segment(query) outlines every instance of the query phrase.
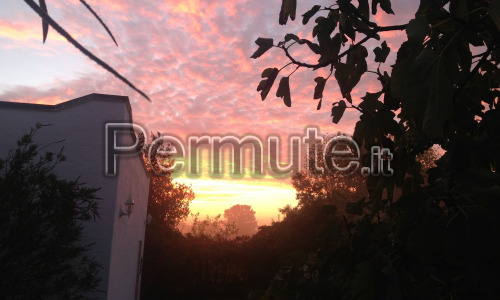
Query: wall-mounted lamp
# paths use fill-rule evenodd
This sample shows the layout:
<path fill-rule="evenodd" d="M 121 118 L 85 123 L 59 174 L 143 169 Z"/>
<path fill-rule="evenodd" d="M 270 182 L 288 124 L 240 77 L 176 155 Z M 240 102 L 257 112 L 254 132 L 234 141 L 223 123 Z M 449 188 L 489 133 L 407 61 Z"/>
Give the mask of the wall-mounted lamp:
<path fill-rule="evenodd" d="M 119 217 L 126 215 L 129 217 L 133 210 L 135 204 L 133 200 L 130 197 L 125 203 L 126 212 L 124 212 L 121 208 L 120 210 Z"/>

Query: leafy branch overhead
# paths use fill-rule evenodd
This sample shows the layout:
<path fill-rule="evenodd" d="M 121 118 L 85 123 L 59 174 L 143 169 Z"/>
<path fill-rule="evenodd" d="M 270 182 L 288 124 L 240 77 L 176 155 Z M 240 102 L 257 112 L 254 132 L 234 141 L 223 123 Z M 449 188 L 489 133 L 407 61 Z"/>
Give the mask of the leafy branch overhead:
<path fill-rule="evenodd" d="M 324 7 L 316 5 L 302 15 L 302 25 L 306 24 L 315 16 L 315 25 L 312 31 L 313 40 L 303 39 L 292 33 L 286 34 L 283 39 L 275 44 L 273 39 L 260 37 L 255 41 L 259 48 L 250 57 L 255 59 L 260 57 L 274 46 L 281 49 L 291 62 L 279 70 L 291 65 L 316 70 L 328 66 L 334 74 L 343 96 L 351 105 L 353 101 L 351 93 L 362 77 L 368 71 L 366 59 L 369 55 L 363 44 L 371 39 L 380 39 L 378 33 L 386 31 L 397 31 L 404 30 L 407 24 L 391 26 L 379 26 L 375 23 L 370 21 L 369 5 L 367 0 L 359 1 L 358 8 L 349 0 L 341 0 L 329 7 Z M 311 63 L 295 59 L 290 52 L 290 47 L 299 47 L 306 44 L 312 55 L 317 57 L 317 63 Z M 296 1 L 282 0 L 279 23 L 282 25 L 287 23 L 288 17 L 293 21 L 295 16 Z M 314 91 L 314 99 L 320 99 L 316 108 L 320 109 L 326 84 L 330 76 L 327 78 L 315 77 L 316 87 Z M 380 46 L 374 49 L 377 62 L 384 62 L 390 53 L 390 49 L 385 41 Z M 375 15 L 377 4 L 387 13 L 393 14 L 391 3 L 387 0 L 382 1 L 372 1 L 372 11 Z M 264 90 L 262 81 L 258 87 L 258 91 L 264 91 L 263 101 L 275 81 L 267 80 Z M 363 33 L 364 37 L 356 42 L 356 37 Z M 286 87 L 282 85 L 279 94 L 283 94 Z M 290 95 L 290 90 L 285 92 Z M 289 102 L 285 101 L 287 107 Z"/>
<path fill-rule="evenodd" d="M 422 2 L 416 16 L 406 24 L 385 26 L 380 26 L 370 19 L 370 12 L 374 15 L 379 12 L 378 7 L 386 14 L 394 14 L 390 0 L 360 0 L 356 2 L 349 0 L 339 0 L 330 6 L 313 5 L 311 9 L 302 14 L 302 24 L 306 24 L 314 18 L 315 25 L 312 30 L 313 40 L 303 39 L 291 32 L 275 43 L 274 39 L 259 37 L 255 42 L 259 47 L 251 57 L 256 59 L 274 47 L 282 50 L 290 62 L 284 66 L 279 71 L 291 65 L 314 70 L 329 67 L 332 71 L 344 100 L 351 104 L 348 108 L 359 109 L 351 105 L 363 99 L 353 99 L 351 94 L 367 71 L 376 74 L 382 85 L 381 89 L 388 108 L 402 108 L 401 115 L 404 119 L 407 115 L 418 124 L 426 128 L 424 134 L 431 139 L 438 137 L 451 119 L 453 88 L 460 90 L 470 81 L 457 81 L 458 75 L 445 79 L 448 75 L 459 72 L 467 73 L 472 65 L 469 47 L 484 47 L 495 43 L 500 17 L 497 0 L 476 4 L 467 4 L 465 0 L 452 1 L 452 5 L 438 9 L 436 5 Z M 380 71 L 380 64 L 385 64 L 392 51 L 386 41 L 382 41 L 370 55 L 363 44 L 371 40 L 380 40 L 379 32 L 405 30 L 408 39 L 398 51 L 397 59 L 391 74 Z M 286 24 L 289 16 L 293 22 L 296 12 L 296 0 L 283 0 L 279 20 L 280 25 Z M 316 77 L 313 98 L 319 100 L 319 110 L 325 94 L 325 87 L 329 78 Z M 289 50 L 294 47 L 303 47 L 305 44 L 311 53 L 307 58 L 317 57 L 316 63 L 296 59 Z M 265 83 L 261 82 L 257 88 L 264 101 L 275 80 L 272 75 Z M 279 95 L 292 94 L 283 83 L 279 88 Z M 423 60 L 422 66 L 429 66 L 427 70 L 418 70 L 418 64 Z M 422 96 L 428 97 L 433 100 L 423 102 L 416 99 Z M 374 63 L 380 63 L 376 70 L 367 70 Z M 420 52 L 432 59 L 421 58 L 415 61 Z M 375 55 L 371 65 L 367 62 L 371 55 Z M 408 75 L 418 77 L 408 80 Z M 420 106 L 413 110 L 414 104 Z M 412 109 L 406 113 L 407 107 Z"/>
<path fill-rule="evenodd" d="M 151 100 L 143 91 L 138 88 L 130 81 L 113 68 L 95 55 L 73 38 L 67 31 L 54 20 L 49 14 L 45 0 L 39 0 L 39 5 L 33 0 L 24 0 L 25 3 L 34 11 L 39 15 L 42 20 L 43 41 L 45 44 L 50 26 L 55 30 L 87 57 L 112 74 L 149 101 Z M 104 28 L 117 47 L 119 45 L 108 27 L 104 22 L 85 0 L 79 0 L 92 14 L 99 22 L 103 28 Z"/>

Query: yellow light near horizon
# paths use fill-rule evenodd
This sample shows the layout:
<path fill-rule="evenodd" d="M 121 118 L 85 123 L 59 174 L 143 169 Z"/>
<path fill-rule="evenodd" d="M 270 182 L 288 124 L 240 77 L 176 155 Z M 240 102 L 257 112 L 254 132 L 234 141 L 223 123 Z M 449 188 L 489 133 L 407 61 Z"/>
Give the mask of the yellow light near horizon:
<path fill-rule="evenodd" d="M 173 174 L 174 180 L 192 186 L 196 198 L 191 202 L 190 209 L 192 214 L 199 213 L 201 220 L 207 216 L 214 217 L 219 214 L 223 215 L 225 210 L 237 204 L 250 205 L 256 213 L 256 218 L 259 225 L 268 225 L 279 218 L 279 209 L 287 205 L 296 206 L 297 202 L 295 190 L 291 185 L 290 176 L 280 176 L 276 178 L 267 173 L 266 167 L 267 161 L 263 160 L 264 167 L 262 175 L 254 176 L 252 170 L 255 159 L 251 154 L 251 148 L 246 145 L 243 149 L 243 158 L 242 162 L 243 174 L 234 176 L 231 151 L 230 147 L 224 147 L 222 151 L 222 174 L 215 176 L 213 172 L 211 149 L 205 145 L 198 148 L 199 156 L 193 155 L 198 158 L 196 163 L 199 167 L 199 175 L 189 174 L 191 161 L 186 157 L 184 161 L 184 166 L 181 171 Z M 193 221 L 190 216 L 185 222 L 189 224 Z M 286 159 L 288 155 L 283 155 Z"/>
<path fill-rule="evenodd" d="M 190 206 L 191 213 L 195 214 L 199 213 L 202 219 L 207 215 L 212 217 L 219 214 L 223 215 L 225 209 L 237 204 L 250 205 L 256 213 L 256 218 L 259 225 L 267 225 L 271 224 L 273 220 L 277 222 L 279 213 L 278 209 L 288 205 L 294 206 L 298 203 L 295 197 L 295 191 L 291 185 L 284 182 L 267 180 L 235 179 L 231 180 L 221 179 L 199 179 L 179 178 L 175 180 L 190 185 L 197 196 L 192 202 Z M 189 223 L 191 219 L 186 220 Z"/>

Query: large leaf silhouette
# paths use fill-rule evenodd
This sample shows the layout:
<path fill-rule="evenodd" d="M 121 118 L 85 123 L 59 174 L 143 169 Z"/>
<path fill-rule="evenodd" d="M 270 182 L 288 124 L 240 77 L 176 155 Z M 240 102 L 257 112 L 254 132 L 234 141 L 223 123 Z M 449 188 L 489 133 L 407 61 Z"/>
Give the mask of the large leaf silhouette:
<path fill-rule="evenodd" d="M 250 57 L 255 59 L 261 56 L 262 55 L 273 46 L 273 39 L 269 38 L 264 38 L 260 37 L 254 42 L 260 47 L 252 54 L 253 55 Z"/>
<path fill-rule="evenodd" d="M 279 84 L 277 91 L 276 96 L 279 97 L 283 98 L 284 103 L 287 107 L 291 107 L 291 97 L 290 92 L 289 77 L 282 77 Z"/>
<path fill-rule="evenodd" d="M 421 126 L 428 137 L 434 138 L 442 135 L 445 124 L 451 117 L 453 108 L 452 101 L 452 84 L 446 72 L 445 65 L 441 58 L 435 51 L 428 49 L 424 49 L 416 58 L 411 67 L 407 78 L 404 84 L 401 101 L 402 105 L 401 116 L 405 119 L 413 119 L 417 125 Z"/>
<path fill-rule="evenodd" d="M 338 123 L 342 117 L 347 107 L 345 101 L 343 100 L 340 101 L 335 103 L 332 106 L 331 114 L 333 123 L 338 124 Z"/>
<path fill-rule="evenodd" d="M 282 0 L 281 11 L 280 9 L 279 20 L 279 24 L 284 26 L 287 22 L 289 16 L 292 21 L 295 19 L 296 13 L 296 0 Z"/>
<path fill-rule="evenodd" d="M 261 91 L 261 97 L 262 101 L 264 101 L 268 94 L 279 72 L 280 71 L 276 68 L 266 68 L 262 73 L 261 77 L 264 78 L 268 78 L 263 80 L 258 84 L 257 91 Z"/>
<path fill-rule="evenodd" d="M 306 25 L 312 16 L 313 16 L 320 10 L 321 6 L 319 5 L 314 5 L 311 9 L 302 15 L 303 17 L 303 22 L 302 20 L 303 25 Z"/>

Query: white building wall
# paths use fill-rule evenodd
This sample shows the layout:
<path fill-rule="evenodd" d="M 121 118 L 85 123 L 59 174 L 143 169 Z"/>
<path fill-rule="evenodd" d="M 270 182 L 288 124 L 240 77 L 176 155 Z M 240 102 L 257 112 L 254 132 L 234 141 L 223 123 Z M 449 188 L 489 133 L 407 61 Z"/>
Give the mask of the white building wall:
<path fill-rule="evenodd" d="M 149 179 L 140 175 L 144 173 L 144 167 L 142 163 L 132 157 L 122 157 L 117 163 L 119 169 L 118 174 L 119 178 L 118 185 L 117 201 L 115 209 L 116 216 L 119 216 L 119 210 L 125 211 L 125 207 L 124 203 L 129 199 L 133 200 L 135 204 L 133 212 L 128 216 L 124 216 L 115 218 L 111 253 L 111 264 L 108 289 L 108 299 L 115 299 L 132 300 L 139 299 L 140 285 L 140 275 L 142 264 L 142 257 L 144 242 L 144 235 L 146 226 L 146 222 Z"/>
<path fill-rule="evenodd" d="M 0 157 L 6 157 L 8 150 L 16 148 L 16 141 L 38 123 L 52 125 L 39 129 L 33 140 L 40 145 L 45 145 L 59 141 L 63 141 L 52 145 L 46 149 L 57 153 L 63 145 L 67 160 L 59 165 L 56 171 L 60 178 L 71 180 L 80 177 L 79 181 L 89 186 L 102 188 L 97 192 L 97 197 L 102 198 L 99 202 L 99 218 L 94 222 L 87 222 L 83 234 L 83 242 L 87 244 L 94 243 L 89 254 L 95 257 L 102 266 L 101 275 L 102 280 L 98 290 L 106 291 L 97 295 L 99 299 L 134 299 L 139 250 L 139 241 L 144 240 L 145 226 L 149 180 L 145 172 L 140 155 L 119 159 L 119 171 L 116 177 L 104 176 L 105 122 L 131 122 L 130 106 L 127 97 L 93 94 L 54 106 L 11 103 L 0 103 Z M 134 212 L 129 217 L 119 217 L 119 210 L 130 196 L 135 202 Z"/>
<path fill-rule="evenodd" d="M 145 176 L 145 168 L 142 160 L 137 159 L 137 155 L 130 156 L 119 156 L 116 163 L 117 167 L 118 184 L 117 193 L 117 201 L 115 205 L 115 215 L 111 254 L 111 263 L 108 288 L 108 299 L 113 300 L 132 300 L 139 299 L 142 262 L 142 257 L 146 224 L 148 192 L 149 190 L 149 178 Z M 135 203 L 133 211 L 129 216 L 124 215 L 120 217 L 120 211 L 126 212 L 125 203 L 130 199 Z M 130 135 L 119 135 L 124 138 L 119 142 L 125 146 L 135 144 Z"/>

